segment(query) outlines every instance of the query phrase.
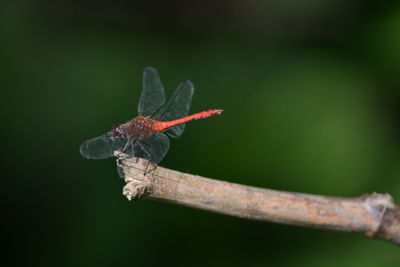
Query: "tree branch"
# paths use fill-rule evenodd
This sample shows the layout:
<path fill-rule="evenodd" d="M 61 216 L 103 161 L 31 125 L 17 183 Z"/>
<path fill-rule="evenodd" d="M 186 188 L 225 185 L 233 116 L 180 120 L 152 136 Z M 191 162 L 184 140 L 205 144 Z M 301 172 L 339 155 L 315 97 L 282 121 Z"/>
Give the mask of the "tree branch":
<path fill-rule="evenodd" d="M 146 159 L 128 158 L 119 153 L 117 163 L 125 178 L 126 184 L 122 192 L 129 200 L 143 198 L 156 199 L 186 206 L 244 218 L 308 227 L 346 232 L 357 232 L 373 238 L 387 240 L 400 245 L 400 208 L 394 204 L 391 195 L 374 193 L 354 198 L 338 198 L 307 194 L 287 192 L 259 188 L 231 183 L 202 177 L 172 170 L 150 164 Z"/>

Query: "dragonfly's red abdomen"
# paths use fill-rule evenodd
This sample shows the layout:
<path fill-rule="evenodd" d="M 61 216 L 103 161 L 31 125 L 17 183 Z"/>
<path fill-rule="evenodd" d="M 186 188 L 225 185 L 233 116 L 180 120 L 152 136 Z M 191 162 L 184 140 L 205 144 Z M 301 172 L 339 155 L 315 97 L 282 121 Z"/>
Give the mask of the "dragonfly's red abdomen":
<path fill-rule="evenodd" d="M 159 121 L 154 121 L 153 128 L 156 131 L 163 131 L 173 126 L 195 120 L 206 118 L 220 114 L 224 111 L 220 109 L 212 109 L 214 110 L 209 110 L 201 112 L 175 120 L 171 121 L 163 121 L 165 122 Z"/>

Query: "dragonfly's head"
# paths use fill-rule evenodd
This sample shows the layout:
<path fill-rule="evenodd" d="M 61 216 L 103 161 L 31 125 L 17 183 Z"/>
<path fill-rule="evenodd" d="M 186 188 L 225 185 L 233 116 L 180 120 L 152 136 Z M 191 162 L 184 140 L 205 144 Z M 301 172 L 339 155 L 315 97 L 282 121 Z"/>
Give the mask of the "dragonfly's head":
<path fill-rule="evenodd" d="M 124 132 L 122 128 L 123 123 L 119 123 L 115 124 L 112 128 L 112 135 L 118 137 L 120 137 L 124 135 Z"/>

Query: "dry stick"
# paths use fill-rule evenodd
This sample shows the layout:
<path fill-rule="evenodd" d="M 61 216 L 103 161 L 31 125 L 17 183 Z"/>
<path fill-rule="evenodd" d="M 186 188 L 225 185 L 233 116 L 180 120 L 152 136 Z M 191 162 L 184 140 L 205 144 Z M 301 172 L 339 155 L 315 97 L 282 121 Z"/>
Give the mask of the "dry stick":
<path fill-rule="evenodd" d="M 117 163 L 125 175 L 126 184 L 122 192 L 129 200 L 143 198 L 156 199 L 196 208 L 239 217 L 286 224 L 347 232 L 357 232 L 373 238 L 387 240 L 400 245 L 400 208 L 394 204 L 390 195 L 374 193 L 355 198 L 338 198 L 307 194 L 287 192 L 259 188 L 216 180 L 180 172 L 149 164 L 148 160 L 133 158 L 128 158 L 119 153 Z"/>

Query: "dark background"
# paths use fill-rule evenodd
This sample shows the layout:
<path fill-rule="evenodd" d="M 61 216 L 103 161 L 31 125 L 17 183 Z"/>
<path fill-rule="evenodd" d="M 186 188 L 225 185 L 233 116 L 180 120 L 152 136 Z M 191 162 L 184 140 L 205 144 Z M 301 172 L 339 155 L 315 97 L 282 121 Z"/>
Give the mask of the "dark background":
<path fill-rule="evenodd" d="M 314 0 L 288 1 L 275 0 L 267 1 L 111 1 L 79 2 L 43 1 L 2 1 L 0 5 L 0 71 L 3 171 L 2 179 L 3 239 L 2 262 L 7 266 L 237 266 L 400 266 L 400 249 L 386 242 L 370 240 L 357 235 L 321 231 L 245 220 L 148 200 L 129 202 L 120 194 L 124 182 L 117 177 L 114 159 L 95 161 L 83 159 L 78 152 L 81 141 L 107 132 L 114 123 L 134 118 L 141 85 L 142 67 L 151 66 L 157 67 L 169 95 L 183 79 L 192 79 L 196 88 L 191 111 L 196 112 L 212 108 L 225 109 L 221 116 L 190 123 L 180 140 L 172 140 L 170 151 L 161 166 L 217 179 L 273 189 L 347 197 L 354 197 L 370 192 L 387 192 L 400 200 L 400 130 L 398 117 L 400 106 L 400 5 L 398 1 Z"/>

